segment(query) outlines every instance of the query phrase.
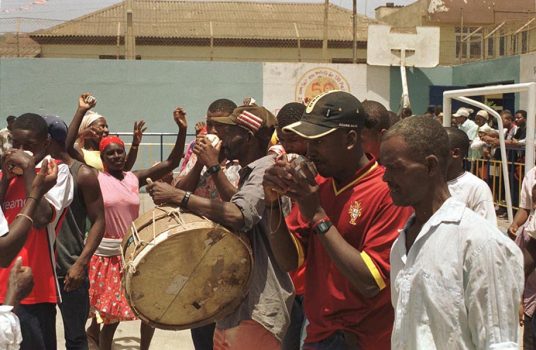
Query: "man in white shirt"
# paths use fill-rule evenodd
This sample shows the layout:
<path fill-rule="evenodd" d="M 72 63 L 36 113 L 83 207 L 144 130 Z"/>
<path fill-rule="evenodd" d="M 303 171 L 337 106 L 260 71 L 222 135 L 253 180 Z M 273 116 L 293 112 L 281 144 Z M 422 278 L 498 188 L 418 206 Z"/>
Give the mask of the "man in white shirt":
<path fill-rule="evenodd" d="M 470 141 L 474 140 L 477 136 L 478 126 L 475 122 L 469 119 L 470 114 L 472 110 L 462 107 L 457 110 L 457 112 L 452 115 L 454 123 L 456 124 L 458 128 L 466 133 Z"/>
<path fill-rule="evenodd" d="M 410 117 L 394 125 L 384 136 L 381 147 L 381 157 L 385 170 L 384 180 L 388 184 L 393 202 L 398 206 L 412 206 L 415 212 L 393 245 L 390 256 L 391 268 L 391 293 L 395 314 L 391 345 L 393 349 L 518 349 L 518 313 L 523 287 L 523 258 L 520 249 L 493 225 L 450 196 L 446 180 L 449 151 L 447 133 L 439 123 L 429 118 Z"/>
<path fill-rule="evenodd" d="M 469 172 L 465 171 L 463 164 L 464 158 L 467 156 L 470 142 L 466 134 L 462 131 L 456 128 L 446 128 L 450 146 L 450 160 L 447 172 L 447 181 L 450 194 L 455 198 L 466 204 L 467 207 L 487 220 L 495 226 L 497 223 L 492 193 L 488 184 L 476 176 Z"/>

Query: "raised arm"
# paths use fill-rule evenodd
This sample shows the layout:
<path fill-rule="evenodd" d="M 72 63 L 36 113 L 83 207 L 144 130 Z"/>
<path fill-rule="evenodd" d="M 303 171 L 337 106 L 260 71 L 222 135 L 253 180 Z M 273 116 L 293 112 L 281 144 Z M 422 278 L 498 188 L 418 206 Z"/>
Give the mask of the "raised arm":
<path fill-rule="evenodd" d="M 90 168 L 82 165 L 78 174 L 79 187 L 81 191 L 86 209 L 88 218 L 91 224 L 84 247 L 80 255 L 76 261 L 67 272 L 65 279 L 65 290 L 68 292 L 77 289 L 82 283 L 86 276 L 86 269 L 92 256 L 98 247 L 104 235 L 105 227 L 105 218 L 103 201 L 96 170 Z"/>
<path fill-rule="evenodd" d="M 210 140 L 206 137 L 197 138 L 193 151 L 196 155 L 198 159 L 198 163 L 200 163 L 207 168 L 207 171 L 213 179 L 221 199 L 228 202 L 237 191 L 237 187 L 230 182 L 224 172 L 220 164 L 219 157 L 221 145 L 221 141 L 220 140 L 216 146 L 213 146 Z"/>
<path fill-rule="evenodd" d="M 129 172 L 133 167 L 136 161 L 138 153 L 139 146 L 141 142 L 144 133 L 147 129 L 145 126 L 145 121 L 141 120 L 134 123 L 133 138 L 132 144 L 129 150 L 126 161 L 124 169 Z"/>
<path fill-rule="evenodd" d="M 325 233 L 316 236 L 337 268 L 348 280 L 356 292 L 367 298 L 371 298 L 377 295 L 386 285 L 388 276 L 382 276 L 376 263 L 370 254 L 353 246 L 345 240 L 336 227 L 332 225 Z M 298 203 L 302 217 L 313 227 L 328 217 L 321 204 L 318 192 L 319 188 L 311 171 L 306 167 L 301 167 L 299 171 L 289 164 L 278 163 L 278 166 L 274 167 L 273 177 L 270 182 L 265 181 L 269 187 L 279 193 L 285 193 Z M 394 212 L 390 213 L 386 212 L 384 216 L 389 223 L 385 228 L 378 228 L 373 231 L 393 234 L 396 230 L 390 230 L 390 225 L 389 215 L 396 216 L 402 213 Z M 279 262 L 281 266 L 292 267 L 291 262 L 297 260 L 293 255 L 290 262 L 286 260 Z M 289 248 L 289 240 L 287 239 L 284 254 Z M 283 238 L 285 232 L 282 232 L 279 237 Z M 275 251 L 279 247 L 273 247 Z"/>
<path fill-rule="evenodd" d="M 179 129 L 175 143 L 175 144 L 170 154 L 166 160 L 157 164 L 150 168 L 133 172 L 138 178 L 140 187 L 144 186 L 147 182 L 147 177 L 155 180 L 160 178 L 176 168 L 179 164 L 183 154 L 185 145 L 187 126 L 186 114 L 181 107 L 177 107 L 173 113 L 173 118 Z"/>
<path fill-rule="evenodd" d="M 76 111 L 70 124 L 69 125 L 65 143 L 66 151 L 74 158 L 84 163 L 84 158 L 81 150 L 79 146 L 75 144 L 78 137 L 79 128 L 81 124 L 83 118 L 86 113 L 92 108 L 96 105 L 96 99 L 88 93 L 84 93 L 79 97 L 78 106 Z M 90 133 L 91 129 L 86 131 Z"/>
<path fill-rule="evenodd" d="M 27 194 L 24 206 L 20 212 L 8 227 L 9 232 L 2 232 L 0 239 L 0 266 L 5 267 L 9 266 L 26 242 L 27 235 L 32 226 L 36 216 L 36 212 L 43 200 L 48 207 L 47 201 L 43 198 L 44 194 L 50 190 L 55 185 L 58 173 L 58 169 L 56 163 L 44 160 L 41 168 L 38 174 L 34 176 L 31 186 L 31 190 Z M 8 180 L 7 172 L 3 170 L 2 184 Z M 1 215 L 4 220 L 3 213 Z"/>

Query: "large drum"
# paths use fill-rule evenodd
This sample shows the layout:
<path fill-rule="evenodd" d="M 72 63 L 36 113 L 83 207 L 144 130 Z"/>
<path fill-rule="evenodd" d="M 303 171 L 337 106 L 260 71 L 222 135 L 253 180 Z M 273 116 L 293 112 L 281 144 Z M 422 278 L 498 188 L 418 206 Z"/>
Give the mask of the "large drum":
<path fill-rule="evenodd" d="M 133 224 L 129 233 L 122 242 L 122 250 L 124 267 L 123 284 L 125 295 L 132 309 L 139 318 L 157 328 L 177 330 L 198 327 L 215 321 L 229 314 L 239 305 L 246 293 L 253 265 L 252 253 L 245 239 L 231 232 L 225 228 L 205 218 L 171 207 L 157 207 L 138 218 Z"/>

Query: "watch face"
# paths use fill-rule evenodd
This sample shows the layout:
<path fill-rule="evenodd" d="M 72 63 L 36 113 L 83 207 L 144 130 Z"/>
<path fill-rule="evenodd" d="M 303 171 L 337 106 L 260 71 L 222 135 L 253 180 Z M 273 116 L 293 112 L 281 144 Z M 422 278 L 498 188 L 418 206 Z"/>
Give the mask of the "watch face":
<path fill-rule="evenodd" d="M 324 234 L 329 230 L 332 225 L 333 224 L 329 221 L 325 221 L 318 224 L 315 229 L 315 233 L 320 234 Z"/>

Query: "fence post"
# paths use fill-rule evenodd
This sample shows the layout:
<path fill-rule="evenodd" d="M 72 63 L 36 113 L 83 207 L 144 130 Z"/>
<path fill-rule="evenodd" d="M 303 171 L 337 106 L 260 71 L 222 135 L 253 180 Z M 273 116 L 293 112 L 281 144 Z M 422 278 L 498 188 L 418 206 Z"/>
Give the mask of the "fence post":
<path fill-rule="evenodd" d="M 163 141 L 164 137 L 163 136 L 165 135 L 161 134 L 160 135 L 160 161 L 163 161 L 163 154 L 164 146 Z"/>

